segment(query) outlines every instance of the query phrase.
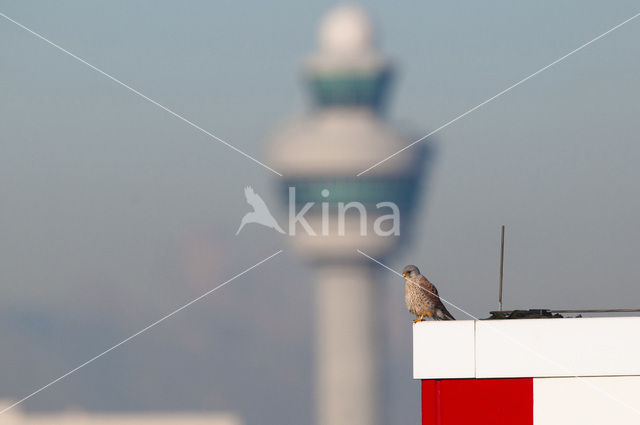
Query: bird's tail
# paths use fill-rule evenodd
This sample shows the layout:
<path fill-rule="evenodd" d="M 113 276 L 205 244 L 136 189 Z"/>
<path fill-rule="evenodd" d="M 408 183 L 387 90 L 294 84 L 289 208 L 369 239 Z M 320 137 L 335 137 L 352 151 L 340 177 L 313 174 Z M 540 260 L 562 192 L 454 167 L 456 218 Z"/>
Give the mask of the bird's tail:
<path fill-rule="evenodd" d="M 239 227 L 235 235 L 238 235 L 244 226 L 245 226 L 246 222 L 246 214 L 242 219 Z"/>
<path fill-rule="evenodd" d="M 438 308 L 436 316 L 438 320 L 455 320 L 455 319 L 452 315 L 446 308 L 443 304 Z"/>
<path fill-rule="evenodd" d="M 277 221 L 276 223 L 274 218 L 274 229 L 280 233 L 283 234 L 287 233 L 278 225 Z"/>

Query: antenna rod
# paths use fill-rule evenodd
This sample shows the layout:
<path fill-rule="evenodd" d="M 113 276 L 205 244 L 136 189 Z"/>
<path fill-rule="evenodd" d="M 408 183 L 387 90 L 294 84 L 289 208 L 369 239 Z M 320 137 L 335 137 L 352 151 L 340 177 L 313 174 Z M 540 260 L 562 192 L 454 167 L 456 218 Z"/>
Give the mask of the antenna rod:
<path fill-rule="evenodd" d="M 503 286 L 503 276 L 504 254 L 504 245 L 505 227 L 503 224 L 501 227 L 501 239 L 500 260 L 500 264 L 499 287 L 499 296 L 498 303 L 499 311 L 502 311 L 503 303 L 502 304 Z"/>

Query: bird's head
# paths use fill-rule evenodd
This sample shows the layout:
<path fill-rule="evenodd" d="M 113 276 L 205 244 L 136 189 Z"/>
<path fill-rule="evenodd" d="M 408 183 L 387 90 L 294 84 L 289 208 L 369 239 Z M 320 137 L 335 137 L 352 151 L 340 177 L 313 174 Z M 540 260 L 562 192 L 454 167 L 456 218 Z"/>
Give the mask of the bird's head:
<path fill-rule="evenodd" d="M 420 274 L 420 272 L 418 268 L 414 265 L 408 265 L 404 267 L 402 271 L 402 275 L 407 279 L 413 279 L 417 278 Z"/>

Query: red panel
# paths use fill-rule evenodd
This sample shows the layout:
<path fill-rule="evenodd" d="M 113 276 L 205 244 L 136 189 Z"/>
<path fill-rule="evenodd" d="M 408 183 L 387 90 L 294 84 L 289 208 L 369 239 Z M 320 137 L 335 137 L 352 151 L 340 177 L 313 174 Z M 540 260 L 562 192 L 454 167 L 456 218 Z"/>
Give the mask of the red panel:
<path fill-rule="evenodd" d="M 517 379 L 469 379 L 447 380 L 422 380 L 422 425 L 482 425 L 492 423 L 509 423 L 521 425 L 533 425 L 533 378 Z"/>
<path fill-rule="evenodd" d="M 439 411 L 439 404 L 436 395 L 436 382 L 441 382 L 434 380 L 422 380 L 422 393 L 421 397 L 422 403 L 422 425 L 437 425 L 438 423 L 436 415 Z"/>

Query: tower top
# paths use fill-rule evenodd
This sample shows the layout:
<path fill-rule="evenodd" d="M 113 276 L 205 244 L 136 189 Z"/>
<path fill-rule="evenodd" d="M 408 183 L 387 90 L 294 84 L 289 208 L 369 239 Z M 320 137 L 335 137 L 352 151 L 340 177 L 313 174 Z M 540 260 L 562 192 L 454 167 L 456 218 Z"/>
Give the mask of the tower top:
<path fill-rule="evenodd" d="M 307 117 L 290 121 L 281 127 L 271 140 L 270 158 L 272 163 L 289 177 L 294 176 L 307 180 L 320 179 L 330 176 L 334 181 L 336 176 L 354 178 L 356 174 L 388 155 L 398 151 L 407 145 L 409 137 L 386 122 L 382 117 L 386 104 L 386 95 L 392 81 L 393 71 L 390 64 L 377 48 L 376 43 L 377 36 L 372 20 L 361 6 L 346 4 L 332 8 L 321 20 L 317 32 L 318 47 L 304 63 L 304 78 L 313 106 L 311 114 Z M 386 198 L 391 199 L 400 194 L 404 195 L 415 187 L 413 183 L 424 166 L 424 153 L 422 148 L 416 146 L 413 150 L 399 154 L 392 160 L 379 165 L 369 176 L 390 176 L 394 179 L 405 179 L 402 187 Z M 382 193 L 372 189 L 370 193 Z M 319 191 L 313 196 L 320 197 Z"/>
<path fill-rule="evenodd" d="M 308 61 L 307 66 L 310 73 L 336 73 L 353 72 L 378 73 L 387 68 L 386 61 L 378 51 L 375 45 L 376 36 L 371 18 L 360 6 L 348 4 L 338 6 L 329 11 L 322 20 L 318 32 L 318 48 Z"/>
<path fill-rule="evenodd" d="M 373 25 L 369 16 L 360 6 L 348 4 L 339 6 L 333 9 L 326 15 L 321 23 L 318 33 L 318 40 L 321 50 L 329 54 L 344 55 L 350 55 L 369 52 L 373 50 L 374 34 L 374 30 Z"/>
<path fill-rule="evenodd" d="M 377 50 L 375 44 L 375 34 L 372 22 L 368 14 L 358 5 L 342 5 L 334 8 L 323 18 L 318 31 L 318 48 L 306 63 L 306 78 L 310 85 L 315 106 L 323 108 L 351 108 L 358 107 L 378 111 L 382 109 L 385 93 L 391 77 L 391 70 L 386 60 Z"/>

